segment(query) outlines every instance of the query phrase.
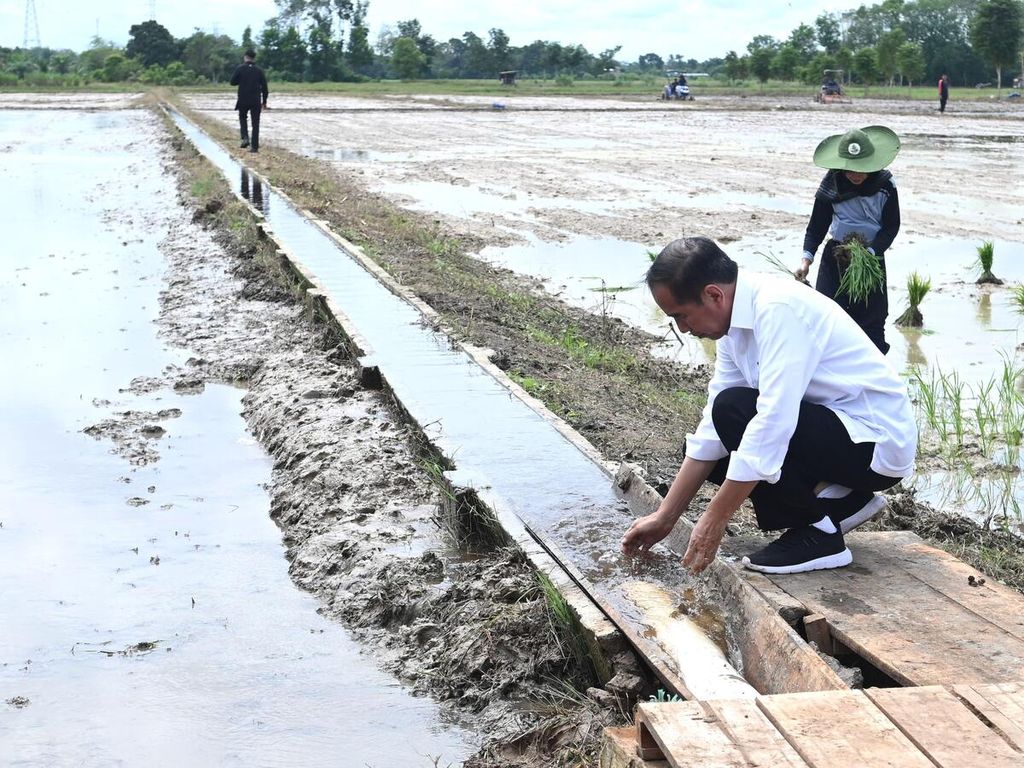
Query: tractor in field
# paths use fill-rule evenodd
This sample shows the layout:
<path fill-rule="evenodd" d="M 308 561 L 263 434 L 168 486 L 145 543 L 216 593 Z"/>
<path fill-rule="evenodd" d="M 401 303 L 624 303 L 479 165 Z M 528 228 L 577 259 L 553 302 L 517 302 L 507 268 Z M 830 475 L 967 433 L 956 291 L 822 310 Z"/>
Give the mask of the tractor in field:
<path fill-rule="evenodd" d="M 834 69 L 826 69 L 823 73 L 823 80 L 819 90 L 814 97 L 815 102 L 825 104 L 840 103 L 849 104 L 853 102 L 845 93 L 842 85 L 844 74 L 844 70 Z"/>

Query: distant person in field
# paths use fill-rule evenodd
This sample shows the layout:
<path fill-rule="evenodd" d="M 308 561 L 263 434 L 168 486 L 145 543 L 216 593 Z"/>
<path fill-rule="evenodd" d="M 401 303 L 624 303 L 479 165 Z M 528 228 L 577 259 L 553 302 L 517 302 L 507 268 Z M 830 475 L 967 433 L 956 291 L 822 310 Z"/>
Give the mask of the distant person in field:
<path fill-rule="evenodd" d="M 250 49 L 245 52 L 242 65 L 238 66 L 229 83 L 238 87 L 235 109 L 239 112 L 241 148 L 249 147 L 252 153 L 258 152 L 260 119 L 261 110 L 266 109 L 269 91 L 266 77 L 263 71 L 254 64 L 255 52 Z M 251 117 L 251 138 L 248 124 L 247 115 Z"/>
<path fill-rule="evenodd" d="M 655 512 L 634 521 L 621 543 L 626 556 L 645 551 L 669 534 L 706 479 L 720 487 L 695 523 L 682 564 L 696 572 L 704 570 L 714 559 L 731 517 L 749 496 L 761 530 L 786 530 L 777 540 L 743 558 L 743 567 L 769 573 L 792 573 L 846 566 L 853 560 L 843 535 L 877 516 L 885 507 L 885 499 L 874 492 L 890 488 L 913 473 L 918 431 L 906 384 L 851 318 L 832 301 L 790 279 L 741 270 L 714 242 L 701 236 L 673 241 L 663 249 L 647 271 L 646 282 L 657 305 L 673 320 L 680 332 L 716 341 L 716 363 L 701 421 L 685 442 L 685 457 L 673 484 Z"/>
<path fill-rule="evenodd" d="M 939 108 L 940 113 L 944 113 L 949 95 L 949 79 L 947 74 L 942 74 L 938 82 Z"/>
<path fill-rule="evenodd" d="M 805 232 L 802 261 L 795 274 L 798 279 L 805 280 L 817 250 L 828 233 L 831 237 L 824 247 L 816 281 L 816 289 L 837 302 L 858 324 L 884 355 L 890 348 L 885 339 L 885 324 L 888 314 L 888 299 L 884 256 L 899 231 L 901 222 L 899 199 L 892 174 L 886 169 L 900 150 L 900 139 L 891 129 L 881 126 L 869 126 L 826 138 L 816 148 L 813 158 L 814 165 L 828 169 L 817 190 L 810 219 Z M 882 284 L 864 300 L 853 301 L 843 293 L 838 292 L 843 270 L 836 253 L 838 246 L 854 238 L 858 238 L 881 263 Z"/>

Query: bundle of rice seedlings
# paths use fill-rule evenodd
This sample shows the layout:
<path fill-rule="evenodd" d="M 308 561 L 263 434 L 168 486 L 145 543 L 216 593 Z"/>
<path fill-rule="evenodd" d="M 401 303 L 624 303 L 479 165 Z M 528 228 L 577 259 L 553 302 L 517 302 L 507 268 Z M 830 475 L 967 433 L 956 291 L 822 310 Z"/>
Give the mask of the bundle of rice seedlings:
<path fill-rule="evenodd" d="M 930 278 L 923 278 L 915 272 L 908 276 L 907 286 L 909 307 L 895 320 L 896 325 L 907 327 L 923 327 L 923 316 L 919 310 L 919 306 L 924 297 L 930 289 Z"/>
<path fill-rule="evenodd" d="M 977 247 L 977 252 L 978 258 L 973 267 L 981 270 L 981 276 L 977 279 L 976 284 L 985 284 L 1002 285 L 1003 281 L 995 276 L 991 270 L 994 258 L 994 243 L 991 241 L 983 241 L 982 245 Z"/>
<path fill-rule="evenodd" d="M 845 294 L 853 302 L 867 302 L 871 294 L 884 287 L 884 277 L 880 260 L 870 252 L 862 240 L 852 236 L 836 248 L 835 254 L 840 266 L 841 276 L 837 294 Z"/>

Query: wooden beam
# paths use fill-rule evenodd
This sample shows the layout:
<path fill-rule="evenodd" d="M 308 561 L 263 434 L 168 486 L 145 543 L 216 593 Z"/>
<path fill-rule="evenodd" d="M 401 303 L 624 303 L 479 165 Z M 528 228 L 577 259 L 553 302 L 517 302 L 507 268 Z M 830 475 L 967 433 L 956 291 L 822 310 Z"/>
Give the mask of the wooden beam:
<path fill-rule="evenodd" d="M 803 617 L 804 626 L 808 642 L 814 642 L 822 653 L 832 656 L 834 652 L 833 640 L 827 619 L 822 614 L 814 613 Z"/>

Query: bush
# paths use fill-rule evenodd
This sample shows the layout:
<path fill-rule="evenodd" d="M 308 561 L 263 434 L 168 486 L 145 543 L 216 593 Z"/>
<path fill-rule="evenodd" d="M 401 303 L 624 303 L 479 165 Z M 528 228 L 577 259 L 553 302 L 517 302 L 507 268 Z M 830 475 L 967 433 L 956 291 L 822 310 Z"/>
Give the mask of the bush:
<path fill-rule="evenodd" d="M 574 84 L 574 80 L 572 76 L 567 74 L 561 74 L 555 77 L 555 83 L 557 86 L 568 87 L 572 86 Z"/>

